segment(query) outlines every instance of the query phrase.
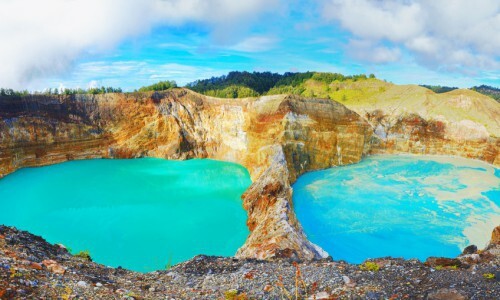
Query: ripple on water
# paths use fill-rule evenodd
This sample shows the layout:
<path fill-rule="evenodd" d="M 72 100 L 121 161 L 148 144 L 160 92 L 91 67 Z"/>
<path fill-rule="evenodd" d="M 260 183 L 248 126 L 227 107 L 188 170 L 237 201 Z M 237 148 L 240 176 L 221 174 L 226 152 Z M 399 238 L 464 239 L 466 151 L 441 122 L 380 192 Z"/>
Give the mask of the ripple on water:
<path fill-rule="evenodd" d="M 356 263 L 368 258 L 388 256 L 425 259 L 430 256 L 457 256 L 466 245 L 474 244 L 481 248 L 487 244 L 493 228 L 500 224 L 500 181 L 499 170 L 488 164 L 479 161 L 453 157 L 429 156 L 393 156 L 372 156 L 355 165 L 346 166 L 305 174 L 294 185 L 294 204 L 298 218 L 311 241 L 322 247 L 336 259 L 342 259 Z"/>

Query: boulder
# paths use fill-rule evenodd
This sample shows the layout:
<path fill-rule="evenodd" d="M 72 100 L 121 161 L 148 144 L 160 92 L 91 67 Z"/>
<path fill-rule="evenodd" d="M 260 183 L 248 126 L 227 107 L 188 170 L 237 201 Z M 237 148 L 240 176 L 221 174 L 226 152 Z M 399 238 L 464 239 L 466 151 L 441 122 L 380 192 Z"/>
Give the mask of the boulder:
<path fill-rule="evenodd" d="M 476 245 L 470 245 L 463 249 L 462 255 L 472 254 L 476 253 L 478 249 Z"/>
<path fill-rule="evenodd" d="M 462 264 L 460 260 L 456 259 L 441 257 L 429 257 L 424 264 L 430 267 L 434 267 L 434 268 L 438 266 L 443 267 L 460 267 Z"/>

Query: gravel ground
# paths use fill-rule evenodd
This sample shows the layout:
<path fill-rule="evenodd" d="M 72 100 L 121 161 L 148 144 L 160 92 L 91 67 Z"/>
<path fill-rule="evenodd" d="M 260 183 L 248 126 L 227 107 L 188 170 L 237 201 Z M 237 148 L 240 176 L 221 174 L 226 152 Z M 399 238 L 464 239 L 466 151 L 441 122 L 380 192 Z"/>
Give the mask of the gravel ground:
<path fill-rule="evenodd" d="M 500 299 L 500 273 L 498 268 L 500 260 L 500 245 L 492 245 L 488 251 L 471 251 L 458 259 L 431 259 L 424 263 L 417 260 L 407 260 L 391 258 L 380 258 L 361 265 L 331 260 L 296 262 L 286 260 L 272 261 L 240 260 L 232 258 L 212 257 L 200 255 L 189 261 L 177 265 L 168 270 L 145 273 L 132 272 L 121 268 L 109 268 L 70 254 L 62 247 L 48 243 L 40 237 L 13 228 L 0 225 L 0 299 L 297 299 L 328 299 Z"/>

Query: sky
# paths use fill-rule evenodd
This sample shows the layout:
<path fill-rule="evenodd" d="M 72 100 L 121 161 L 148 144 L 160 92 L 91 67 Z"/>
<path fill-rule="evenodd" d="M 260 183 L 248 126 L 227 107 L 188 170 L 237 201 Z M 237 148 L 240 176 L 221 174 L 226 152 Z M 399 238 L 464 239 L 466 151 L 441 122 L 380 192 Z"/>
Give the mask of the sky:
<path fill-rule="evenodd" d="M 0 0 L 0 87 L 19 89 L 40 90 L 47 88 L 85 88 L 97 86 L 122 87 L 126 92 L 162 80 L 175 80 L 180 86 L 198 79 L 222 75 L 234 70 L 285 72 L 313 71 L 336 72 L 347 75 L 373 73 L 379 78 L 399 84 L 426 84 L 468 87 L 484 84 L 500 87 L 500 1 L 492 0 L 224 0 Z"/>

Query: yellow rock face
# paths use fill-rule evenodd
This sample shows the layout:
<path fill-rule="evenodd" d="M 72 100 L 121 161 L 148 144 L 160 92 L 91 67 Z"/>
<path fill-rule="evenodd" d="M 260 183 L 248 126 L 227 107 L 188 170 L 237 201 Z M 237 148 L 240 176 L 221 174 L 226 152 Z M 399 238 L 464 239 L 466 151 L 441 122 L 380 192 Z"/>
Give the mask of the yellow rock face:
<path fill-rule="evenodd" d="M 47 165 L 74 159 L 156 157 L 171 159 L 209 158 L 240 163 L 249 170 L 253 183 L 243 196 L 243 205 L 248 213 L 247 224 L 251 232 L 246 242 L 237 253 L 238 257 L 268 258 L 275 257 L 319 258 L 328 255 L 307 240 L 293 210 L 291 184 L 304 172 L 357 162 L 367 153 L 388 153 L 399 152 L 453 154 L 482 159 L 499 165 L 498 142 L 495 137 L 485 137 L 483 128 L 467 123 L 467 129 L 448 129 L 446 122 L 425 119 L 415 114 L 402 115 L 393 120 L 394 116 L 383 111 L 371 111 L 361 116 L 341 104 L 330 100 L 310 99 L 282 95 L 243 99 L 219 99 L 200 95 L 185 89 L 176 89 L 169 92 L 121 94 L 62 96 L 57 97 L 33 96 L 18 98 L 0 99 L 0 178 L 21 167 Z M 472 132 L 461 140 L 451 139 L 446 134 L 460 135 L 461 132 Z M 457 105 L 464 106 L 467 101 L 459 100 Z"/>

